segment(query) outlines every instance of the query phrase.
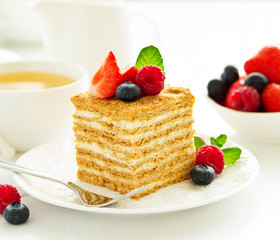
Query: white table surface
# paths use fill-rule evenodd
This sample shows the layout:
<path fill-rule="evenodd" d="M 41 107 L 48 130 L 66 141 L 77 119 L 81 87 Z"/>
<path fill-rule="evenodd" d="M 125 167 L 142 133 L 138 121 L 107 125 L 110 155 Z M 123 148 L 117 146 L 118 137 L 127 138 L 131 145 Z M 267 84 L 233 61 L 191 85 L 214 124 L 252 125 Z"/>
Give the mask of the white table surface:
<path fill-rule="evenodd" d="M 12 240 L 21 239 L 35 240 L 40 239 L 184 239 L 198 240 L 203 239 L 215 240 L 230 239 L 279 239 L 279 232 L 280 196 L 279 192 L 280 174 L 280 145 L 263 144 L 250 142 L 234 132 L 214 111 L 206 101 L 204 97 L 207 81 L 214 77 L 218 77 L 226 64 L 234 64 L 241 69 L 244 61 L 264 45 L 275 44 L 280 41 L 280 31 L 276 28 L 280 21 L 279 9 L 280 5 L 279 1 L 235 1 L 205 1 L 151 2 L 145 1 L 141 3 L 132 1 L 128 7 L 133 11 L 145 12 L 158 27 L 158 36 L 134 36 L 135 54 L 142 47 L 153 43 L 161 49 L 167 74 L 167 82 L 176 85 L 190 87 L 196 97 L 196 101 L 194 114 L 196 131 L 216 136 L 223 132 L 231 139 L 244 146 L 256 156 L 260 165 L 260 172 L 257 178 L 248 186 L 227 199 L 201 207 L 174 213 L 136 216 L 122 216 L 80 212 L 51 205 L 40 201 L 26 194 L 21 189 L 22 201 L 30 208 L 31 216 L 27 223 L 17 226 L 10 225 L 0 215 L 0 239 L 8 239 Z M 26 58 L 43 57 L 41 46 L 16 46 L 3 43 L 0 47 L 16 51 Z M 0 169 L 0 184 L 15 184 L 10 172 Z M 19 153 L 13 160 L 19 158 Z"/>

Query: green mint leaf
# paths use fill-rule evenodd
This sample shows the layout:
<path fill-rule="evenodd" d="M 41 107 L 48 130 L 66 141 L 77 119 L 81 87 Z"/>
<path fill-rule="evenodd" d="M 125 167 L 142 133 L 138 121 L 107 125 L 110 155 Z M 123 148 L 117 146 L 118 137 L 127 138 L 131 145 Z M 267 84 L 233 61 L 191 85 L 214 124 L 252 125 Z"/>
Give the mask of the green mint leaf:
<path fill-rule="evenodd" d="M 222 146 L 226 143 L 227 139 L 227 136 L 224 134 L 222 134 L 215 139 L 216 140 L 216 144 L 219 148 L 224 147 Z"/>
<path fill-rule="evenodd" d="M 225 166 L 226 166 L 230 165 L 236 162 L 240 157 L 242 151 L 241 149 L 236 147 L 231 147 L 233 148 L 228 148 L 222 149 L 223 154 L 224 152 Z"/>
<path fill-rule="evenodd" d="M 196 149 L 196 151 L 202 146 L 207 144 L 199 137 L 195 136 L 193 137 L 194 139 L 194 145 Z"/>
<path fill-rule="evenodd" d="M 161 55 L 159 49 L 152 45 L 142 49 L 139 54 L 136 61 L 136 65 L 137 69 L 139 69 L 147 65 L 154 65 L 159 67 L 162 71 L 164 74 L 164 69 L 162 56 Z"/>
<path fill-rule="evenodd" d="M 211 146 L 212 145 L 213 145 L 217 146 L 216 139 L 214 137 L 210 137 Z"/>

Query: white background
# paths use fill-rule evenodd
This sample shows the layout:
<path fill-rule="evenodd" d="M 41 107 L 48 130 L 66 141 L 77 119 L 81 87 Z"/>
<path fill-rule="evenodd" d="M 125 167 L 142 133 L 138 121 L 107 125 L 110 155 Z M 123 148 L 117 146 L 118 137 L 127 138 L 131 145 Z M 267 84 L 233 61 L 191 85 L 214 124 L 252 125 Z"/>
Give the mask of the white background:
<path fill-rule="evenodd" d="M 205 206 L 189 210 L 174 213 L 145 216 L 113 216 L 80 212 L 57 207 L 39 201 L 25 194 L 22 200 L 29 208 L 31 212 L 31 217 L 27 223 L 19 226 L 8 225 L 0 215 L 0 233 L 1 239 L 145 239 L 189 239 L 193 240 L 208 239 L 279 239 L 279 231 L 280 197 L 279 192 L 280 146 L 255 143 L 247 141 L 241 136 L 237 134 L 213 111 L 204 98 L 206 91 L 206 85 L 209 80 L 220 76 L 226 64 L 235 64 L 242 74 L 244 62 L 265 45 L 278 44 L 280 40 L 280 1 L 129 1 L 128 6 L 129 11 L 146 15 L 153 27 L 141 18 L 131 20 L 133 54 L 135 58 L 142 47 L 152 44 L 157 45 L 163 56 L 168 83 L 179 86 L 190 87 L 196 98 L 195 112 L 194 114 L 196 131 L 215 136 L 224 133 L 234 140 L 248 149 L 258 158 L 260 165 L 260 173 L 256 180 L 247 187 L 228 199 Z M 41 46 L 16 46 L 3 41 L 0 47 L 16 51 L 28 58 L 43 57 L 43 52 Z M 10 173 L 0 169 L 0 183 L 13 183 Z"/>

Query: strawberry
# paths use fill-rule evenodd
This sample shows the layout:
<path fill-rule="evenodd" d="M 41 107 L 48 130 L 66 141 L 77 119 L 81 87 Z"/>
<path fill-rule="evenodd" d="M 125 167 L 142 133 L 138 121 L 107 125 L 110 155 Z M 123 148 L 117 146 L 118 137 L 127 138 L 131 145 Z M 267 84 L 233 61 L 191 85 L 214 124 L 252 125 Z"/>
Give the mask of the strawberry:
<path fill-rule="evenodd" d="M 135 65 L 131 64 L 129 64 L 127 65 L 120 70 L 121 75 L 120 84 L 124 83 L 125 82 L 134 82 L 134 81 L 136 77 L 136 73 L 137 75 L 138 70 Z"/>
<path fill-rule="evenodd" d="M 90 89 L 92 94 L 97 98 L 107 98 L 111 97 L 115 95 L 116 88 L 120 85 L 120 81 L 121 75 L 120 70 L 117 64 L 116 59 L 113 53 L 110 51 L 104 62 L 100 68 L 95 74 L 92 79 L 90 83 Z"/>
<path fill-rule="evenodd" d="M 262 48 L 255 56 L 245 62 L 244 67 L 245 70 L 247 74 L 249 74 L 253 72 L 258 72 L 263 74 L 267 77 L 268 81 L 269 82 L 280 83 L 280 50 L 278 47 L 274 46 L 269 46 Z"/>
<path fill-rule="evenodd" d="M 263 103 L 264 110 L 267 112 L 280 112 L 280 84 L 273 83 L 269 83 L 264 89 L 261 94 L 261 98 Z"/>

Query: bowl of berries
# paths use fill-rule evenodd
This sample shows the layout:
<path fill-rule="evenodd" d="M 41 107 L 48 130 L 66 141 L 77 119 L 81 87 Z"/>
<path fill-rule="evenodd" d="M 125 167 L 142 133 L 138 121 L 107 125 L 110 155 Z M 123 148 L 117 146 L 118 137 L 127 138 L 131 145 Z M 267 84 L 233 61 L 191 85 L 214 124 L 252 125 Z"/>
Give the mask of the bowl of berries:
<path fill-rule="evenodd" d="M 280 143 L 280 55 L 280 48 L 273 46 L 266 46 L 260 50 L 257 54 L 245 62 L 244 66 L 245 74 L 240 76 L 238 69 L 231 65 L 226 66 L 222 74 L 220 79 L 213 79 L 209 81 L 207 86 L 209 102 L 217 112 L 235 131 L 245 138 L 253 141 L 265 143 Z"/>

